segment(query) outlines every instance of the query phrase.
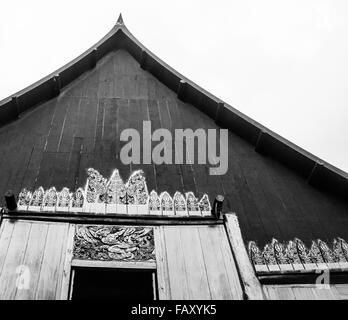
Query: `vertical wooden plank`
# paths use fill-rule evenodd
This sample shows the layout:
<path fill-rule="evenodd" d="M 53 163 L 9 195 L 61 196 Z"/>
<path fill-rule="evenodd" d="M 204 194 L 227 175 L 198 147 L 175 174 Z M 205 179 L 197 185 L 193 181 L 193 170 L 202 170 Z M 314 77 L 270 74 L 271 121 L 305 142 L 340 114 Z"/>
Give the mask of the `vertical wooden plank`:
<path fill-rule="evenodd" d="M 315 286 L 311 288 L 312 293 L 314 297 L 314 299 L 319 300 L 336 300 L 340 299 L 340 296 L 335 287 L 331 285 L 330 287 L 326 287 L 322 288 L 318 287 Z"/>
<path fill-rule="evenodd" d="M 242 235 L 240 230 L 237 216 L 234 214 L 225 214 L 225 225 L 230 243 L 236 263 L 242 282 L 243 289 L 247 299 L 255 300 L 253 299 L 259 300 L 264 298 L 264 296 L 261 285 L 256 276 L 254 270 L 252 266 L 242 238 Z"/>
<path fill-rule="evenodd" d="M 154 228 L 155 251 L 156 255 L 157 273 L 157 281 L 159 300 L 171 300 L 170 289 L 169 278 L 167 253 L 165 249 L 165 242 L 163 226 L 159 226 Z"/>
<path fill-rule="evenodd" d="M 292 286 L 292 290 L 296 300 L 314 300 L 315 298 L 311 289 L 310 286 L 300 286 L 296 285 L 298 286 Z"/>
<path fill-rule="evenodd" d="M 0 247 L 0 279 L 1 277 L 2 271 L 5 261 L 12 235 L 14 227 L 14 223 L 10 223 L 8 220 L 4 220 L 1 225 Z"/>
<path fill-rule="evenodd" d="M 225 229 L 221 225 L 217 230 L 219 231 L 220 235 L 219 241 L 220 245 L 220 249 L 222 253 L 224 259 L 224 263 L 226 267 L 229 283 L 232 293 L 234 299 L 244 299 L 243 291 L 240 277 L 238 271 L 236 263 L 234 259 Z"/>
<path fill-rule="evenodd" d="M 338 292 L 339 298 L 339 299 L 344 300 L 348 300 L 348 284 L 337 284 L 333 286 L 335 287 L 337 292 Z"/>
<path fill-rule="evenodd" d="M 164 227 L 165 242 L 167 255 L 168 272 L 169 276 L 171 295 L 171 299 L 178 300 L 185 300 L 189 299 L 188 285 L 186 276 L 186 272 L 184 260 L 184 256 L 182 248 L 180 236 L 180 232 L 179 228 L 175 227 Z"/>
<path fill-rule="evenodd" d="M 13 299 L 20 300 L 31 300 L 35 298 L 36 290 L 38 283 L 44 250 L 45 248 L 46 239 L 48 228 L 48 223 L 32 223 L 28 241 L 27 248 L 23 262 L 23 267 L 28 268 L 29 274 L 29 283 L 28 287 L 18 288 L 16 289 L 15 298 Z"/>
<path fill-rule="evenodd" d="M 14 228 L 3 267 L 0 278 L 0 300 L 4 300 L 13 299 L 16 289 L 16 281 L 18 277 L 17 272 L 17 268 L 21 266 L 26 249 L 27 245 L 27 242 L 31 227 L 31 223 L 19 221 L 17 221 L 14 226 Z"/>
<path fill-rule="evenodd" d="M 59 272 L 60 263 L 62 256 L 62 252 L 65 248 L 66 242 L 66 238 L 68 225 L 55 223 L 56 224 L 50 224 L 49 226 L 42 266 L 39 279 L 39 283 L 38 288 L 36 294 L 36 299 L 41 300 L 51 300 L 55 299 L 59 276 L 61 276 Z"/>
<path fill-rule="evenodd" d="M 224 258 L 221 251 L 219 242 L 220 238 L 219 226 L 209 227 L 204 226 L 202 227 L 198 227 L 199 234 L 203 252 L 204 261 L 207 273 L 208 280 L 212 299 L 219 299 L 230 300 L 238 297 L 233 297 L 232 290 L 229 284 L 229 280 L 227 274 L 227 270 L 225 265 Z"/>
<path fill-rule="evenodd" d="M 189 299 L 197 299 L 206 300 L 211 299 L 211 295 L 206 271 L 203 256 L 202 249 L 200 241 L 197 227 L 190 227 L 186 226 L 184 227 L 180 227 L 180 233 L 186 269 L 186 273 L 189 291 L 190 295 Z"/>
<path fill-rule="evenodd" d="M 58 284 L 58 289 L 56 294 L 56 298 L 62 300 L 68 300 L 69 298 L 69 286 L 71 274 L 71 263 L 73 256 L 73 248 L 75 231 L 75 227 L 74 223 L 69 225 L 67 240 L 65 255 L 64 257 L 63 255 L 62 261 L 64 261 L 63 270 L 63 274 L 61 280 L 61 285 Z"/>

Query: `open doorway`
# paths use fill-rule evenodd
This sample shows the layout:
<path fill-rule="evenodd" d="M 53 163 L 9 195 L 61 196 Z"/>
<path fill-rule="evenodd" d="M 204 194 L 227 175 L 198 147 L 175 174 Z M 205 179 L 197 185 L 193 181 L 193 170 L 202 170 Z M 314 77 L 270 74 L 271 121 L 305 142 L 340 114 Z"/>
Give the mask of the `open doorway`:
<path fill-rule="evenodd" d="M 157 291 L 155 270 L 131 269 L 123 269 L 87 267 L 74 267 L 72 271 L 72 281 L 70 289 L 71 291 L 70 296 L 72 300 L 124 300 L 141 300 L 148 301 L 155 300 L 157 295 L 156 290 Z"/>

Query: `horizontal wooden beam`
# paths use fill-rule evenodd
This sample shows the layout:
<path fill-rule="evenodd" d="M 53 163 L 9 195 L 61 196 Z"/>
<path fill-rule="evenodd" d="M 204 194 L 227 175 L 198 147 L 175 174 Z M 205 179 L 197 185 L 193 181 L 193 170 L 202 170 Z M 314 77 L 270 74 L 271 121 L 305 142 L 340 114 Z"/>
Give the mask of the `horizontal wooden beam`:
<path fill-rule="evenodd" d="M 72 268 L 73 267 L 83 267 L 106 268 L 129 269 L 142 269 L 155 270 L 156 268 L 156 262 L 154 261 L 109 261 L 95 260 L 91 260 L 73 259 L 71 263 Z"/>
<path fill-rule="evenodd" d="M 262 285 L 277 284 L 275 285 L 288 284 L 323 284 L 323 278 L 318 278 L 323 275 L 324 272 L 327 272 L 327 284 L 344 284 L 348 283 L 348 270 L 343 271 L 337 270 L 323 270 L 316 270 L 316 272 L 306 272 L 280 273 L 275 273 L 260 275 L 258 275 L 258 279 Z"/>
<path fill-rule="evenodd" d="M 19 211 L 13 211 L 4 214 L 2 218 L 14 220 L 26 220 L 49 221 L 55 222 L 78 223 L 103 224 L 110 224 L 147 225 L 211 225 L 224 224 L 222 219 L 217 220 L 213 217 L 191 216 L 184 217 L 176 216 L 134 215 L 120 214 L 116 214 L 70 213 L 39 212 L 27 211 L 23 212 Z"/>

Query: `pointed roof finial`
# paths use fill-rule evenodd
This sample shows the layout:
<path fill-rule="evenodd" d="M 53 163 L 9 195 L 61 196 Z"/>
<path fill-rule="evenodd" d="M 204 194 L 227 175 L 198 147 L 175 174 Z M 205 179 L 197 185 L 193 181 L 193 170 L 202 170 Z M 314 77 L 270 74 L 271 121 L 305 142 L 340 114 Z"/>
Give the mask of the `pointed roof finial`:
<path fill-rule="evenodd" d="M 119 16 L 116 24 L 124 25 L 122 24 L 124 24 L 122 15 L 121 12 Z"/>

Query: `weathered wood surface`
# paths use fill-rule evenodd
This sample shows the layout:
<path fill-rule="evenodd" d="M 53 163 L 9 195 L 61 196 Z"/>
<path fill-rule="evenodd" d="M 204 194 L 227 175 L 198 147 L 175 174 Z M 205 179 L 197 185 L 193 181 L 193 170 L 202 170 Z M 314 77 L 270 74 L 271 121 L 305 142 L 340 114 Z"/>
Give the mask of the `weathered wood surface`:
<path fill-rule="evenodd" d="M 169 294 L 166 294 L 163 289 L 160 290 L 160 298 L 171 299 L 201 299 L 205 300 L 216 299 L 221 299 L 238 300 L 243 299 L 243 293 L 241 288 L 237 271 L 223 226 L 184 226 L 180 227 L 165 226 L 157 228 L 155 235 L 155 247 L 160 246 L 161 250 L 165 249 L 165 256 L 157 260 L 158 276 L 158 288 L 169 288 Z"/>
<path fill-rule="evenodd" d="M 263 291 L 259 281 L 256 276 L 254 269 L 251 263 L 246 249 L 243 240 L 237 216 L 234 214 L 225 214 L 225 225 L 229 240 L 239 273 L 241 280 L 242 285 L 246 298 L 252 300 L 260 300 L 264 299 Z"/>
<path fill-rule="evenodd" d="M 343 201 L 313 188 L 302 178 L 272 159 L 256 153 L 251 145 L 232 133 L 229 134 L 229 169 L 225 176 L 210 176 L 208 169 L 209 165 L 123 165 L 119 158 L 120 151 L 125 142 L 120 142 L 120 134 L 123 129 L 132 127 L 142 131 L 142 120 L 152 120 L 153 129 L 161 127 L 168 128 L 172 133 L 175 128 L 187 128 L 220 129 L 211 118 L 199 110 L 177 99 L 177 95 L 140 67 L 139 63 L 125 51 L 119 50 L 110 53 L 98 62 L 96 68 L 84 74 L 78 79 L 63 89 L 60 95 L 36 108 L 28 111 L 18 120 L 0 128 L 0 194 L 11 188 L 17 195 L 23 186 L 32 189 L 42 186 L 46 189 L 54 185 L 59 191 L 64 185 L 74 190 L 78 187 L 83 187 L 86 180 L 86 168 L 93 167 L 107 177 L 116 166 L 124 177 L 128 177 L 131 171 L 140 167 L 145 171 L 149 189 L 172 192 L 178 190 L 182 192 L 193 191 L 199 197 L 206 192 L 212 200 L 218 192 L 225 195 L 224 211 L 238 212 L 242 231 L 245 241 L 254 240 L 261 246 L 275 236 L 280 242 L 298 237 L 308 244 L 312 239 L 319 238 L 325 240 L 340 237 L 348 239 L 348 204 Z"/>
<path fill-rule="evenodd" d="M 348 299 L 347 290 L 347 285 L 328 285 L 328 287 L 322 287 L 316 286 L 312 284 L 308 284 L 304 285 L 264 285 L 263 288 L 267 299 L 272 300 L 344 300 Z"/>
<path fill-rule="evenodd" d="M 61 291 L 63 272 L 68 234 L 69 224 L 46 223 L 27 221 L 20 221 L 12 222 L 6 219 L 2 225 L 3 229 L 0 236 L 0 300 L 14 299 L 22 300 L 41 299 L 45 300 L 58 298 Z"/>

